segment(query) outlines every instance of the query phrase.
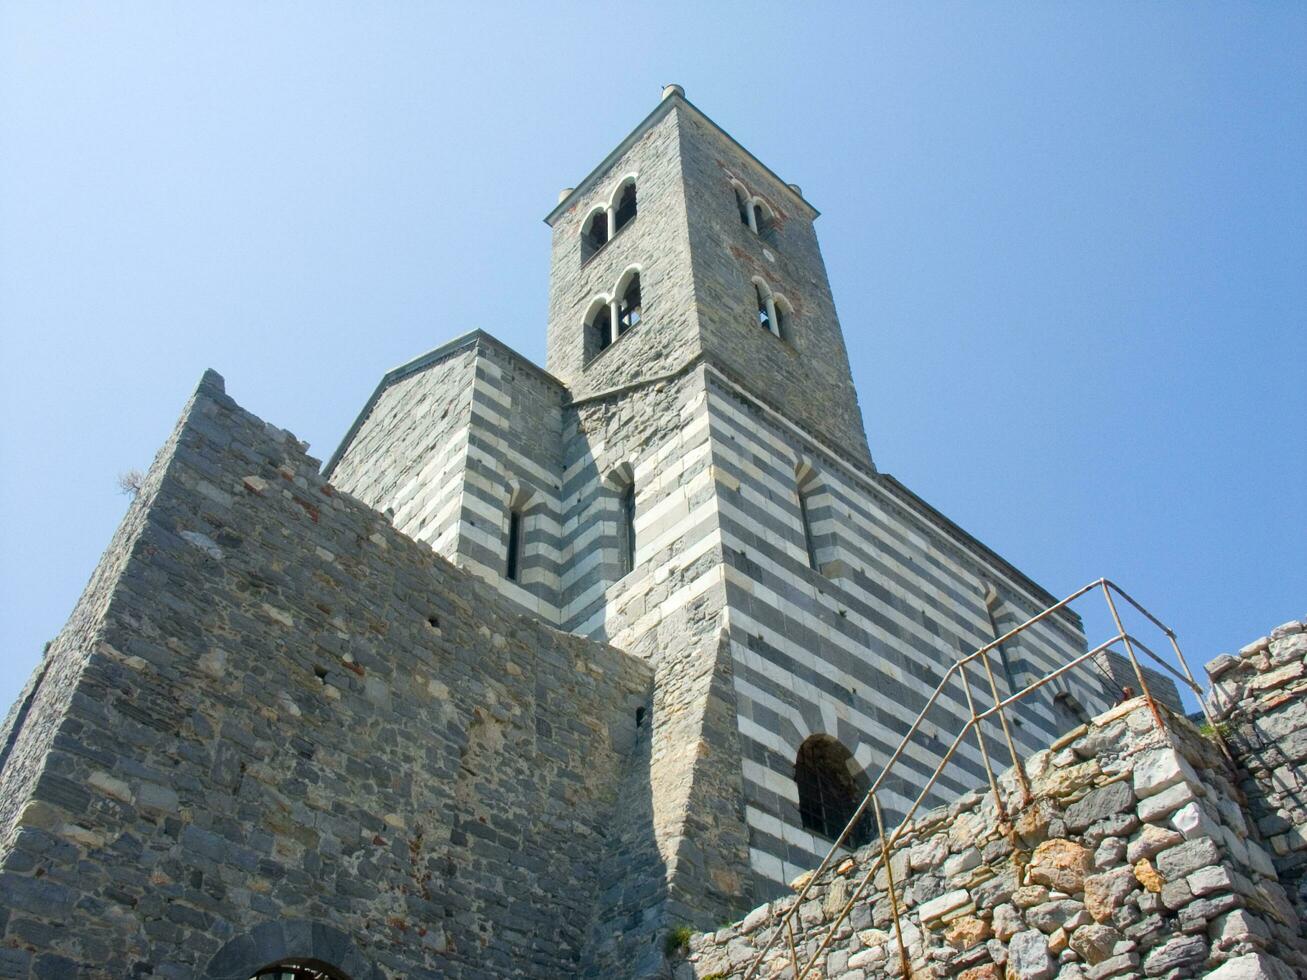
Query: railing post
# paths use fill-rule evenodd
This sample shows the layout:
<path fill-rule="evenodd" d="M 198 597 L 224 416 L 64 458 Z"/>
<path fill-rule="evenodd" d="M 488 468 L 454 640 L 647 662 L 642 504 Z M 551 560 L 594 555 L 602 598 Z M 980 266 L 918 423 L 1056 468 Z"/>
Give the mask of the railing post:
<path fill-rule="evenodd" d="M 977 718 L 970 682 L 966 672 L 965 664 L 959 672 L 962 679 L 967 705 L 970 715 L 970 723 L 974 728 L 974 732 L 979 749 L 994 796 L 1000 819 L 1006 821 L 1006 808 L 990 761 L 981 726 Z"/>
<path fill-rule="evenodd" d="M 1001 706 L 1001 700 L 994 673 L 986 652 L 982 648 L 981 657 L 993 697 L 996 711 L 1018 781 L 1023 793 L 1022 806 L 1028 805 L 1033 798 L 1022 761 L 1017 753 L 1006 716 Z"/>
<path fill-rule="evenodd" d="M 1163 730 L 1165 726 L 1159 710 L 1152 696 L 1137 658 L 1130 638 L 1124 627 L 1111 593 L 1111 587 L 1107 581 L 1103 579 L 1101 587 L 1115 625 L 1124 645 L 1140 685 L 1140 689 L 1153 715 L 1156 724 L 1159 730 Z"/>
<path fill-rule="evenodd" d="M 903 977 L 907 978 L 911 976 L 910 962 L 903 939 L 894 879 L 887 838 L 878 799 L 873 795 L 872 801 L 882 853 L 882 860 L 886 873 L 888 890 Z"/>

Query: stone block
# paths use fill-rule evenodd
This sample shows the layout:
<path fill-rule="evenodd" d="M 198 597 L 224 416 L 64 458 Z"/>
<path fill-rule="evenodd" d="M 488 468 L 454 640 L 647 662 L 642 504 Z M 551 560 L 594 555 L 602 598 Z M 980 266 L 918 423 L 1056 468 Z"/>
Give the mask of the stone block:
<path fill-rule="evenodd" d="M 1174 748 L 1167 747 L 1145 751 L 1139 754 L 1133 759 L 1133 787 L 1138 799 L 1146 799 L 1180 783 L 1185 783 L 1193 787 L 1200 787 L 1201 780 L 1189 762 Z"/>
<path fill-rule="evenodd" d="M 1051 980 L 1055 971 L 1045 935 L 1038 930 L 1028 930 L 1014 934 L 1008 944 L 1008 959 L 1005 976 L 1010 980 Z"/>

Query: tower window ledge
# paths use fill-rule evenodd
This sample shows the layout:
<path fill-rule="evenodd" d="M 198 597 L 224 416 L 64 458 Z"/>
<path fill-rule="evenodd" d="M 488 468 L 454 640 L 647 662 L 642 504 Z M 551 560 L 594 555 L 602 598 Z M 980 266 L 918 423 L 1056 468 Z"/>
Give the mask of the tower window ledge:
<path fill-rule="evenodd" d="M 636 224 L 639 212 L 614 232 L 604 243 L 600 245 L 592 252 L 581 259 L 581 268 L 585 268 L 608 249 L 612 242 L 619 238 L 631 227 Z"/>
<path fill-rule="evenodd" d="M 582 369 L 587 370 L 598 362 L 608 353 L 619 346 L 623 340 L 637 329 L 633 327 L 625 332 L 620 334 L 615 340 L 606 347 L 596 353 L 583 363 Z"/>

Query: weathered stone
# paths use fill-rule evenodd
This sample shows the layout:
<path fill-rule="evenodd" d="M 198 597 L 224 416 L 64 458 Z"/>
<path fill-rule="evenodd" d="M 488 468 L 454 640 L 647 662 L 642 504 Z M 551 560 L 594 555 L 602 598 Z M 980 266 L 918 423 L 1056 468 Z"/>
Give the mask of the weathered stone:
<path fill-rule="evenodd" d="M 1135 795 L 1130 783 L 1124 780 L 1118 781 L 1093 790 L 1083 798 L 1067 808 L 1064 819 L 1067 830 L 1074 833 L 1084 830 L 1094 823 L 1132 808 L 1135 802 Z"/>
<path fill-rule="evenodd" d="M 1160 748 L 1141 753 L 1134 758 L 1133 785 L 1135 794 L 1142 800 L 1182 782 L 1195 786 L 1200 785 L 1201 781 L 1191 765 L 1174 748 Z"/>
<path fill-rule="evenodd" d="M 1126 858 L 1129 863 L 1134 864 L 1142 859 L 1151 858 L 1161 851 L 1181 842 L 1185 838 L 1179 833 L 1169 828 L 1150 824 L 1144 826 L 1137 837 L 1128 844 Z"/>
<path fill-rule="evenodd" d="M 1016 934 L 1011 938 L 1008 948 L 1009 957 L 1005 974 L 1007 980 L 1049 980 L 1054 974 L 1054 965 L 1049 952 L 1047 940 L 1043 933 L 1037 930 L 1027 930 Z"/>
<path fill-rule="evenodd" d="M 1199 936 L 1179 936 L 1173 938 L 1147 955 L 1143 963 L 1146 976 L 1160 976 L 1174 970 L 1191 968 L 1205 961 L 1208 952 L 1206 942 Z"/>
<path fill-rule="evenodd" d="M 1034 906 L 1026 910 L 1025 919 L 1030 926 L 1048 934 L 1063 926 L 1086 908 L 1082 903 L 1069 899 L 1061 899 Z"/>
<path fill-rule="evenodd" d="M 970 904 L 970 894 L 964 889 L 959 889 L 944 894 L 921 905 L 919 909 L 919 916 L 923 924 L 929 924 L 937 921 L 947 914 Z"/>
<path fill-rule="evenodd" d="M 1070 947 L 1091 966 L 1112 956 L 1117 945 L 1123 938 L 1120 932 L 1110 926 L 1101 924 L 1088 924 L 1075 929 L 1070 936 Z"/>
<path fill-rule="evenodd" d="M 1012 905 L 1003 904 L 994 908 L 992 916 L 992 927 L 995 937 L 999 940 L 1005 942 L 1024 927 L 1023 918 Z"/>
<path fill-rule="evenodd" d="M 1132 872 L 1137 881 L 1150 893 L 1159 893 L 1166 882 L 1165 878 L 1160 874 L 1149 859 L 1141 858 L 1133 864 Z"/>
<path fill-rule="evenodd" d="M 1158 853 L 1155 860 L 1156 867 L 1167 880 L 1174 880 L 1208 865 L 1219 863 L 1221 853 L 1212 838 L 1200 837 L 1174 846 Z"/>
<path fill-rule="evenodd" d="M 1294 973 L 1279 962 L 1262 953 L 1251 953 L 1232 958 L 1206 974 L 1206 980 L 1294 980 Z"/>
<path fill-rule="evenodd" d="M 1126 867 L 1091 876 L 1084 880 L 1084 907 L 1096 922 L 1105 922 L 1110 920 L 1114 912 L 1123 905 L 1130 895 L 1140 884 L 1131 868 Z"/>
<path fill-rule="evenodd" d="M 949 944 L 958 949 L 967 949 L 985 942 L 991 935 L 990 924 L 984 920 L 971 916 L 963 916 L 950 922 L 945 932 L 945 937 Z"/>
<path fill-rule="evenodd" d="M 1081 845 L 1067 839 L 1053 839 L 1040 844 L 1036 849 L 1027 870 L 1027 880 L 1033 883 L 1045 885 L 1074 895 L 1082 889 L 1085 875 L 1091 868 L 1091 854 Z"/>

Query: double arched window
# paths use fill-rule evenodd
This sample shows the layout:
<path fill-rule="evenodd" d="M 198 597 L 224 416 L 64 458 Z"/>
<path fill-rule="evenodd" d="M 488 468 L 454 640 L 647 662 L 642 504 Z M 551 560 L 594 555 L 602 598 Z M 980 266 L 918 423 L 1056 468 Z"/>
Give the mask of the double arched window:
<path fill-rule="evenodd" d="M 753 283 L 755 292 L 757 323 L 780 339 L 789 339 L 790 304 L 785 298 L 774 293 L 770 286 L 763 279 L 755 277 Z"/>
<path fill-rule="evenodd" d="M 810 737 L 800 746 L 795 763 L 795 781 L 797 785 L 800 817 L 803 828 L 830 840 L 837 840 L 857 810 L 867 790 L 866 778 L 850 753 L 836 738 L 819 733 Z M 868 843 L 871 837 L 871 823 L 865 811 L 844 842 L 845 846 L 855 848 Z"/>
<path fill-rule="evenodd" d="M 622 336 L 642 322 L 643 310 L 640 271 L 639 266 L 631 266 L 619 278 L 613 293 L 595 297 L 591 302 L 585 321 L 585 357 L 587 361 L 613 344 Z"/>
<path fill-rule="evenodd" d="M 737 180 L 732 180 L 739 216 L 742 224 L 761 237 L 769 237 L 775 226 L 775 212 L 760 196 L 751 194 L 747 188 Z"/>
<path fill-rule="evenodd" d="M 603 247 L 614 236 L 631 222 L 637 215 L 636 175 L 628 175 L 621 180 L 610 195 L 608 203 L 594 208 L 586 218 L 581 227 L 581 262 L 587 261 Z"/>

